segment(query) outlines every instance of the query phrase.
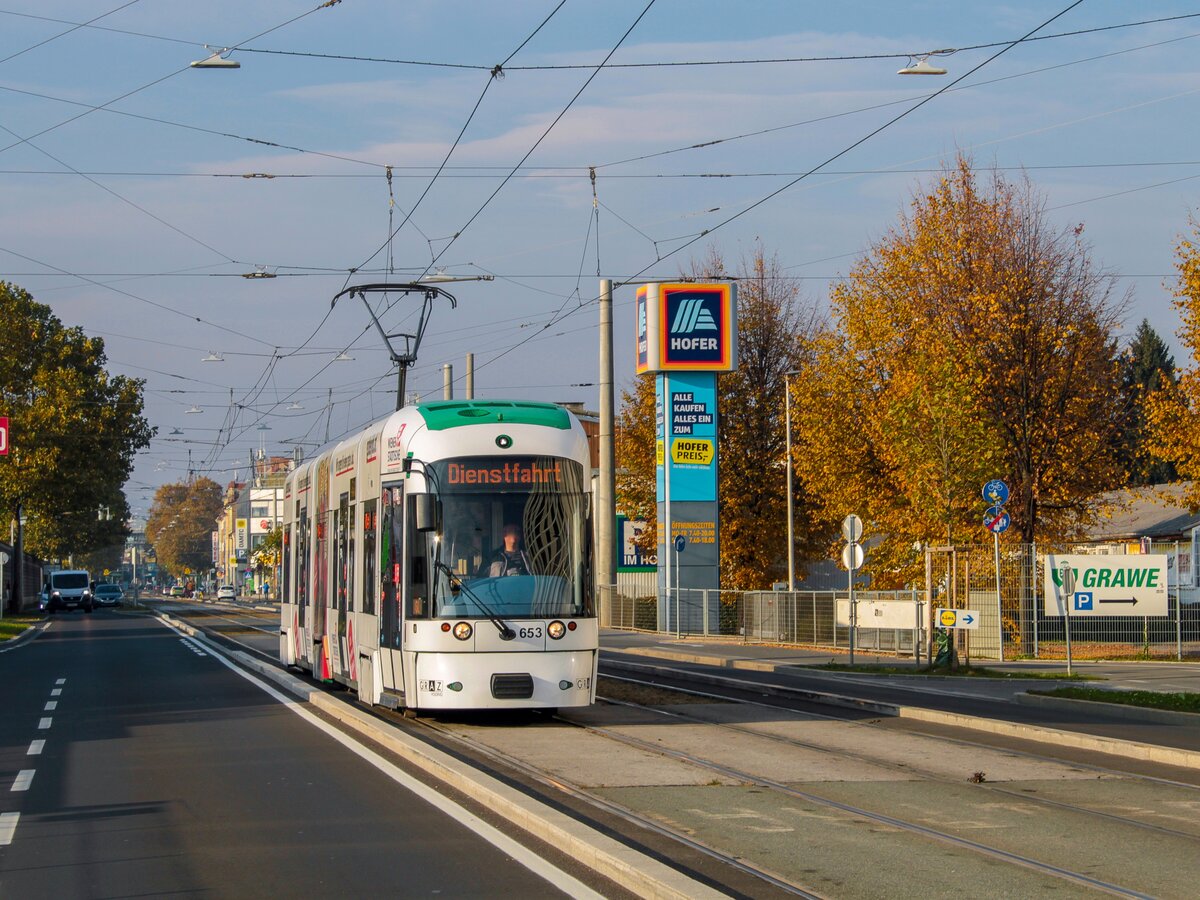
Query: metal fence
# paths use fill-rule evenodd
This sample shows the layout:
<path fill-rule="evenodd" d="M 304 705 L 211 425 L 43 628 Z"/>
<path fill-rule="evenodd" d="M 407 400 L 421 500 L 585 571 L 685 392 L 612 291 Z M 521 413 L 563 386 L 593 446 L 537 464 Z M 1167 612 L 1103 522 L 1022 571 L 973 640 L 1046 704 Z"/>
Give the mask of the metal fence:
<path fill-rule="evenodd" d="M 729 637 L 749 643 L 797 644 L 847 649 L 851 641 L 847 591 L 727 591 L 682 589 L 659 596 L 652 572 L 649 577 L 600 588 L 601 625 L 611 628 L 665 633 L 681 637 Z M 924 644 L 923 615 L 924 600 L 914 591 L 886 592 L 857 592 L 856 601 L 895 602 L 915 611 L 904 617 L 914 625 L 909 628 L 858 627 L 854 634 L 855 645 L 862 650 L 916 655 Z"/>
<path fill-rule="evenodd" d="M 1200 603 L 1180 602 L 1179 579 L 1193 577 L 1191 545 L 1169 542 L 1147 547 L 1004 545 L 932 548 L 927 551 L 924 582 L 899 592 L 856 591 L 856 599 L 865 603 L 897 602 L 920 610 L 920 628 L 914 614 L 912 628 L 871 628 L 859 616 L 854 638 L 857 649 L 920 657 L 928 643 L 932 611 L 940 607 L 977 612 L 978 627 L 954 634 L 960 653 L 976 659 L 1065 658 L 1067 650 L 1065 617 L 1047 614 L 1043 585 L 1046 554 L 1102 552 L 1112 554 L 1127 549 L 1165 554 L 1169 559 L 1168 612 L 1165 616 L 1112 615 L 1070 618 L 1071 646 L 1073 658 L 1181 658 L 1200 655 Z M 668 591 L 659 596 L 656 572 L 618 575 L 618 584 L 600 587 L 601 624 L 607 627 L 694 636 L 722 636 L 747 642 L 793 644 L 846 649 L 850 642 L 849 614 L 838 615 L 839 601 L 848 609 L 847 591 Z"/>

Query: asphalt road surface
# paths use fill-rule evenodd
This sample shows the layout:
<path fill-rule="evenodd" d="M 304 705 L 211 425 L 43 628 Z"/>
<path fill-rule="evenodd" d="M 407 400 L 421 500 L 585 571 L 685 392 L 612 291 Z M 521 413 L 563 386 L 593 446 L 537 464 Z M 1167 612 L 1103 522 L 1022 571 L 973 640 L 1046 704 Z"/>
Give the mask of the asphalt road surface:
<path fill-rule="evenodd" d="M 424 895 L 533 897 L 589 894 L 587 888 L 559 869 L 490 831 L 485 823 L 460 811 L 447 814 L 430 804 L 444 802 L 420 785 L 428 800 L 401 785 L 405 776 L 370 752 L 333 735 L 296 706 L 271 695 L 200 646 L 149 617 L 118 613 L 56 615 L 47 633 L 0 656 L 0 676 L 5 696 L 0 708 L 0 895 L 7 897 L 285 896 L 326 897 Z"/>

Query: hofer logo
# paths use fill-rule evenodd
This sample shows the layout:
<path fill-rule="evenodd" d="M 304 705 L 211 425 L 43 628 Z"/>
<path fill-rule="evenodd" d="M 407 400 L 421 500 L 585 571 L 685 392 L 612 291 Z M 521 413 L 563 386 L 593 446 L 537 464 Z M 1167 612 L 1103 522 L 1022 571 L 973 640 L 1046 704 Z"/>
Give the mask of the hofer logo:
<path fill-rule="evenodd" d="M 664 337 L 663 358 L 665 362 L 699 365 L 721 364 L 725 358 L 724 346 L 725 336 L 719 323 L 724 318 L 721 293 L 716 291 L 683 289 L 665 292 L 664 321 L 671 324 Z"/>

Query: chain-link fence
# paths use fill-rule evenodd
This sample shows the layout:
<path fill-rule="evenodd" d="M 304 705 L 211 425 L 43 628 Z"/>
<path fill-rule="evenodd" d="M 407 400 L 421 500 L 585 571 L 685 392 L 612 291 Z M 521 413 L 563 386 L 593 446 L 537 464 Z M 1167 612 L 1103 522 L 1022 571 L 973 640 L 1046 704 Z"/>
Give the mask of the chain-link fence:
<path fill-rule="evenodd" d="M 1181 658 L 1200 655 L 1200 602 L 1193 584 L 1192 543 L 1169 543 L 1091 546 L 994 545 L 928 548 L 924 582 L 898 592 L 856 591 L 856 648 L 920 657 L 929 640 L 929 627 L 937 609 L 971 610 L 971 629 L 954 632 L 960 652 L 977 659 L 1066 658 L 1068 622 L 1053 598 L 1046 603 L 1047 555 L 1131 555 L 1149 553 L 1167 556 L 1167 604 L 1154 615 L 1072 615 L 1069 624 L 1072 655 L 1076 658 Z M 719 591 L 683 590 L 658 593 L 656 572 L 619 575 L 618 585 L 600 587 L 601 624 L 607 627 L 694 636 L 724 636 L 748 642 L 847 648 L 850 642 L 850 615 L 847 591 Z M 877 621 L 907 625 L 912 627 L 873 627 Z"/>

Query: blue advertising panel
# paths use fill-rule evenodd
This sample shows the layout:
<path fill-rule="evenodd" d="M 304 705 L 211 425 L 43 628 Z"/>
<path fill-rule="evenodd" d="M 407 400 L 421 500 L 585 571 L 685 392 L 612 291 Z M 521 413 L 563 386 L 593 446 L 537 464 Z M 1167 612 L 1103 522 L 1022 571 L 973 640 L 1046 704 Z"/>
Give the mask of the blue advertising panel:
<path fill-rule="evenodd" d="M 637 290 L 635 303 L 637 328 L 636 339 L 636 371 L 640 374 L 649 370 L 649 344 L 647 304 L 648 300 L 648 287 L 644 285 Z"/>
<path fill-rule="evenodd" d="M 712 372 L 673 372 L 658 374 L 656 391 L 658 409 L 656 413 L 663 448 L 658 461 L 659 502 L 666 499 L 666 483 L 665 471 L 668 465 L 671 501 L 717 501 L 717 415 L 716 374 Z"/>

